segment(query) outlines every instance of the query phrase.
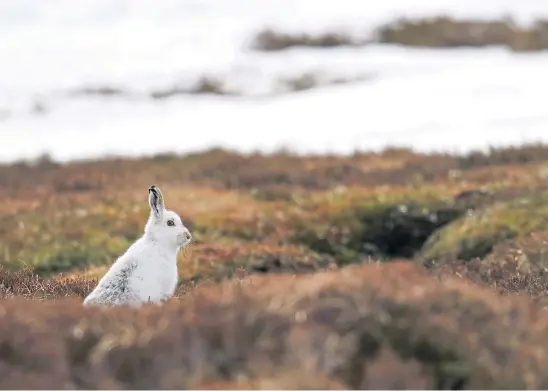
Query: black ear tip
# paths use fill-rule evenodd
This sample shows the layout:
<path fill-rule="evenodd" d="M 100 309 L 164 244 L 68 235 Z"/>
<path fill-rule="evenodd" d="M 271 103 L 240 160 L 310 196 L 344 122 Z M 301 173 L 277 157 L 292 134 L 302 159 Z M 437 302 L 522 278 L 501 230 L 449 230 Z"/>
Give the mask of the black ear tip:
<path fill-rule="evenodd" d="M 148 192 L 151 192 L 156 191 L 157 187 L 157 186 L 153 184 L 153 185 L 150 186 L 148 190 L 150 191 Z"/>

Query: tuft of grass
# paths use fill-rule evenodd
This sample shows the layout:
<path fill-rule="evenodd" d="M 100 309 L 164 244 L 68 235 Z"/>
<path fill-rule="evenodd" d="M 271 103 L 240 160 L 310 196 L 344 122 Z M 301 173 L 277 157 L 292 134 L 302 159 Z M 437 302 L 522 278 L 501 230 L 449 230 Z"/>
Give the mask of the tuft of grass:
<path fill-rule="evenodd" d="M 220 78 L 209 76 L 203 76 L 194 83 L 193 85 L 185 87 L 177 86 L 161 89 L 156 89 L 150 92 L 150 97 L 157 100 L 169 98 L 178 95 L 196 95 L 200 94 L 223 95 L 237 95 L 236 91 L 229 91 L 225 85 L 224 81 Z"/>
<path fill-rule="evenodd" d="M 486 151 L 473 151 L 460 157 L 458 163 L 461 169 L 466 169 L 485 167 L 489 167 L 505 165 L 521 165 L 533 162 L 544 162 L 548 161 L 548 149 L 542 144 L 532 144 L 520 147 L 490 148 Z"/>
<path fill-rule="evenodd" d="M 454 260 L 446 262 L 434 268 L 427 270 L 437 276 L 450 275 L 469 280 L 475 283 L 487 286 L 497 292 L 504 294 L 515 294 L 528 296 L 534 302 L 542 304 L 544 308 L 548 308 L 548 231 L 537 231 L 529 234 L 504 241 L 495 245 L 492 251 L 487 257 L 480 259 L 475 259 L 465 262 Z"/>
<path fill-rule="evenodd" d="M 335 32 L 328 32 L 316 35 L 306 34 L 295 34 L 283 33 L 270 29 L 266 29 L 258 33 L 253 40 L 251 47 L 256 50 L 265 51 L 279 51 L 298 46 L 315 47 L 325 48 L 343 46 L 361 46 L 366 44 L 366 41 L 353 37 L 348 34 Z"/>
<path fill-rule="evenodd" d="M 490 21 L 482 20 L 461 20 L 448 17 L 435 17 L 431 18 L 421 18 L 413 20 L 404 18 L 380 27 L 377 32 L 379 43 L 398 44 L 408 46 L 449 48 L 456 47 L 466 47 L 505 46 L 514 51 L 539 51 L 548 49 L 548 22 L 541 20 L 537 21 L 530 27 L 526 28 L 518 27 L 511 19 Z"/>
<path fill-rule="evenodd" d="M 100 96 L 105 97 L 120 96 L 124 96 L 131 95 L 131 93 L 119 87 L 106 85 L 102 86 L 88 86 L 80 88 L 75 89 L 70 92 L 71 95 L 81 96 Z"/>
<path fill-rule="evenodd" d="M 508 239 L 523 236 L 537 230 L 545 230 L 548 226 L 548 199 L 546 194 L 544 193 L 494 204 L 470 213 L 438 231 L 427 240 L 420 254 L 420 259 L 424 260 L 427 265 L 434 266 L 451 259 L 456 259 L 466 261 L 476 258 L 483 258 L 492 251 L 495 245 Z"/>
<path fill-rule="evenodd" d="M 394 44 L 415 47 L 451 48 L 466 47 L 504 46 L 513 51 L 518 52 L 543 51 L 548 49 L 548 21 L 541 19 L 537 20 L 529 26 L 521 27 L 509 18 L 497 20 L 467 19 L 458 19 L 446 16 L 436 16 L 424 18 L 400 18 L 378 27 L 372 37 L 363 37 L 353 36 L 346 33 L 333 31 L 320 34 L 288 33 L 267 29 L 259 32 L 254 38 L 251 45 L 253 49 L 263 51 L 278 51 L 285 50 L 295 47 L 303 47 L 326 48 L 344 46 L 363 46 L 371 43 Z"/>
<path fill-rule="evenodd" d="M 0 265 L 0 299 L 17 298 L 44 300 L 49 300 L 60 299 L 70 297 L 82 298 L 88 295 L 93 289 L 98 281 L 94 279 L 89 279 L 81 276 L 77 277 L 67 277 L 59 276 L 56 278 L 45 278 L 36 274 L 32 268 L 24 267 L 16 271 L 8 271 Z"/>

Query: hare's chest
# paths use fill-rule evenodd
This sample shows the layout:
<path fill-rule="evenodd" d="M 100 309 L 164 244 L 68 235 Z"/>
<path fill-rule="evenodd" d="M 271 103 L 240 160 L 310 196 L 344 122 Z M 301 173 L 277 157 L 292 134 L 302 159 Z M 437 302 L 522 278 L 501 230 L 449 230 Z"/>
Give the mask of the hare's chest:
<path fill-rule="evenodd" d="M 159 262 L 155 264 L 143 264 L 138 266 L 132 277 L 132 290 L 140 296 L 141 300 L 146 301 L 156 301 L 164 299 L 167 296 L 171 296 L 176 288 L 178 279 L 177 266 L 175 261 L 171 262 Z"/>

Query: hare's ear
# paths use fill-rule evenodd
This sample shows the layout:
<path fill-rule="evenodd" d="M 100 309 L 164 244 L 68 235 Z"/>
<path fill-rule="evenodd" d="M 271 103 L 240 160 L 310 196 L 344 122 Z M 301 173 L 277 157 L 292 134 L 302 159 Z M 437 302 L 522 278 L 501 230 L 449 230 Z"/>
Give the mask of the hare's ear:
<path fill-rule="evenodd" d="M 160 219 L 162 216 L 165 208 L 164 205 L 163 196 L 159 188 L 153 185 L 149 189 L 149 204 L 151 209 L 151 213 L 156 219 Z"/>

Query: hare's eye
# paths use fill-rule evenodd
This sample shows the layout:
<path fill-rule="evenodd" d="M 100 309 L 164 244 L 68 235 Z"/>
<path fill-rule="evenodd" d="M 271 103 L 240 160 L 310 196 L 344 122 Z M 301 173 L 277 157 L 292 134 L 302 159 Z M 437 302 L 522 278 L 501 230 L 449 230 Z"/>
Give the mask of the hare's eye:
<path fill-rule="evenodd" d="M 167 223 L 168 226 L 175 226 L 175 224 L 174 220 L 168 220 Z"/>

